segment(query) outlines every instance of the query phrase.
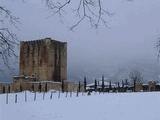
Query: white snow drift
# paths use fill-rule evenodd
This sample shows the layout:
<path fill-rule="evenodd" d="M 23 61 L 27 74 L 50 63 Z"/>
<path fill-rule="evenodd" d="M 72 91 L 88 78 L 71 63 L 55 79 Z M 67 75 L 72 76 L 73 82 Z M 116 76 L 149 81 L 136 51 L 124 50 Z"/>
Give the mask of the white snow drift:
<path fill-rule="evenodd" d="M 8 96 L 9 102 L 10 103 L 6 104 L 6 95 L 0 95 L 0 120 L 160 120 L 159 108 L 160 106 L 160 92 L 142 93 L 104 93 L 98 94 L 100 93 L 94 93 L 89 96 L 80 94 L 79 97 L 76 97 L 76 93 L 74 93 L 71 98 L 69 93 L 67 97 L 66 98 L 66 94 L 61 94 L 60 98 L 58 98 L 58 93 L 53 93 L 53 96 L 51 100 L 50 98 L 50 94 L 52 93 L 48 92 L 44 97 L 44 101 L 43 98 L 43 93 L 37 93 L 36 99 L 34 102 L 34 93 L 31 93 L 27 92 L 27 102 L 25 102 L 24 97 L 24 92 L 22 93 L 18 93 L 17 96 L 18 96 L 17 103 L 14 103 L 15 98 L 15 94 L 9 94 Z"/>

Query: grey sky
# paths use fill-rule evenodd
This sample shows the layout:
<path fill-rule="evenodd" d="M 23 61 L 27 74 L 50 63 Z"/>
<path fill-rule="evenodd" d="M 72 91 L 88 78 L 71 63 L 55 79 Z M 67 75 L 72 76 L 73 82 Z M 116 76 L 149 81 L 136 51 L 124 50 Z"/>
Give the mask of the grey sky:
<path fill-rule="evenodd" d="M 100 27 L 98 30 L 92 29 L 90 27 L 86 21 L 81 24 L 76 28 L 74 32 L 69 31 L 69 27 L 74 23 L 74 17 L 68 13 L 60 20 L 58 16 L 48 17 L 52 13 L 42 4 L 41 0 L 28 0 L 24 3 L 20 0 L 1 0 L 3 5 L 10 8 L 14 14 L 20 18 L 19 30 L 15 30 L 20 40 L 33 40 L 41 38 L 50 37 L 59 40 L 68 42 L 68 66 L 69 76 L 75 76 L 72 74 L 84 76 L 90 74 L 90 71 L 95 73 L 95 77 L 99 77 L 102 74 L 107 74 L 112 71 L 112 68 L 119 69 L 119 66 L 125 66 L 125 62 L 126 63 L 137 61 L 141 61 L 143 64 L 143 60 L 152 62 L 158 65 L 156 57 L 156 50 L 154 46 L 156 39 L 160 33 L 160 17 L 159 13 L 160 9 L 160 0 L 135 0 L 132 2 L 128 2 L 125 0 L 109 0 L 103 5 L 110 11 L 116 14 L 108 19 L 108 25 L 110 26 L 110 30 L 104 27 Z M 77 73 L 74 72 L 77 71 Z"/>

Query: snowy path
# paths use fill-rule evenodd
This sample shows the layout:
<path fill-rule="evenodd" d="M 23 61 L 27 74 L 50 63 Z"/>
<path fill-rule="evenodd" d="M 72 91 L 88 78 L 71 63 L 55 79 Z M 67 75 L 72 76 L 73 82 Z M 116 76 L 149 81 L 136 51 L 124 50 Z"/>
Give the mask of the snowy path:
<path fill-rule="evenodd" d="M 5 102 L 3 98 L 5 97 L 4 95 L 0 95 L 0 120 L 160 120 L 160 114 L 159 110 L 160 104 L 160 93 L 158 92 L 154 92 L 150 93 L 112 93 L 98 94 L 94 94 L 90 96 L 85 96 L 75 97 L 75 95 L 71 98 L 69 97 L 65 98 L 65 93 L 59 100 L 56 93 L 51 101 L 49 98 L 50 92 L 44 101 L 40 98 L 36 101 L 31 100 L 31 99 L 27 102 L 26 103 L 23 101 L 16 104 L 14 103 L 5 104 Z M 33 98 L 33 94 L 30 94 L 31 98 Z M 20 94 L 23 95 L 23 93 Z"/>

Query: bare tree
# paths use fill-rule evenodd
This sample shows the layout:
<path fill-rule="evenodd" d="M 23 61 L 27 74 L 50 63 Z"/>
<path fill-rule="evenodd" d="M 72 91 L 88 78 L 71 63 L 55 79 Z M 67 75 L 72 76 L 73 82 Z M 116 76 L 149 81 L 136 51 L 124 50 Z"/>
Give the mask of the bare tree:
<path fill-rule="evenodd" d="M 0 60 L 2 60 L 3 64 L 9 68 L 10 68 L 9 61 L 9 59 L 13 57 L 13 56 L 16 57 L 17 55 L 15 53 L 15 49 L 14 49 L 18 44 L 17 38 L 15 34 L 11 32 L 11 30 L 7 27 L 6 27 L 8 22 L 9 23 L 15 27 L 16 27 L 16 23 L 18 22 L 18 18 L 12 15 L 11 11 L 6 8 L 2 6 L 0 6 L 0 26 L 1 24 L 0 29 Z"/>
<path fill-rule="evenodd" d="M 143 81 L 143 77 L 141 72 L 137 70 L 134 70 L 129 73 L 129 77 L 131 80 L 131 84 L 138 83 L 142 83 Z"/>
<path fill-rule="evenodd" d="M 160 56 L 160 38 L 159 36 L 155 46 L 158 52 L 157 57 L 159 60 Z"/>

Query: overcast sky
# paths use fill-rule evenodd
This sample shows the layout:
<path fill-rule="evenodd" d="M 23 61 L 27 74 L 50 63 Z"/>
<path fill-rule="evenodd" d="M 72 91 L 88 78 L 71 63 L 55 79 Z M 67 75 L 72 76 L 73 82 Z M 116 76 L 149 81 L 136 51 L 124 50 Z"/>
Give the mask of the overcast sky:
<path fill-rule="evenodd" d="M 156 50 L 154 47 L 157 38 L 160 33 L 160 13 L 159 15 L 160 7 L 160 0 L 133 0 L 133 2 L 128 2 L 125 0 L 108 0 L 103 6 L 107 8 L 110 11 L 115 15 L 107 19 L 110 29 L 103 27 L 103 26 L 98 29 L 92 29 L 86 21 L 81 24 L 76 28 L 74 32 L 70 31 L 69 28 L 74 22 L 74 17 L 66 12 L 64 18 L 60 19 L 59 17 L 55 16 L 50 17 L 52 12 L 47 9 L 43 3 L 39 0 L 26 0 L 26 2 L 22 2 L 22 0 L 1 0 L 0 4 L 2 4 L 7 7 L 9 7 L 13 14 L 20 18 L 20 22 L 21 22 L 18 26 L 19 30 L 13 29 L 21 41 L 22 40 L 34 40 L 47 37 L 50 37 L 57 40 L 64 41 L 68 41 L 68 66 L 69 76 L 75 72 L 76 69 L 79 72 L 83 71 L 83 75 L 90 71 L 95 71 L 99 74 L 106 74 L 106 67 L 110 66 L 109 68 L 117 66 L 117 70 L 119 65 L 125 65 L 126 62 L 135 61 L 151 61 L 154 63 L 158 64 L 156 57 Z M 101 71 L 97 70 L 101 68 Z"/>

